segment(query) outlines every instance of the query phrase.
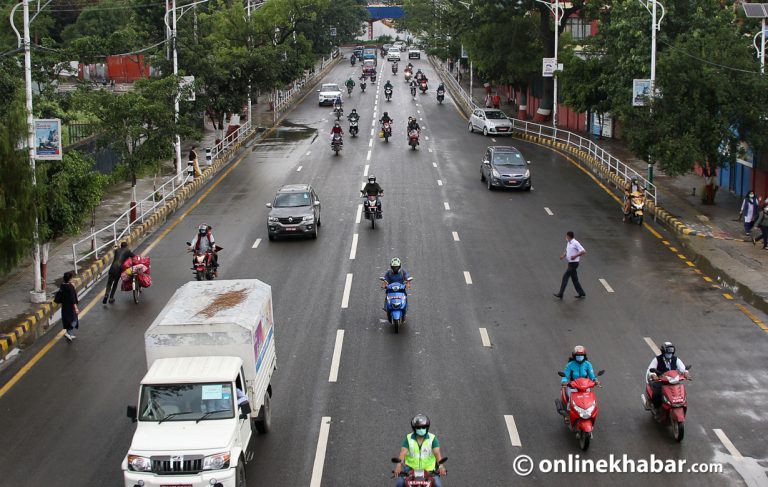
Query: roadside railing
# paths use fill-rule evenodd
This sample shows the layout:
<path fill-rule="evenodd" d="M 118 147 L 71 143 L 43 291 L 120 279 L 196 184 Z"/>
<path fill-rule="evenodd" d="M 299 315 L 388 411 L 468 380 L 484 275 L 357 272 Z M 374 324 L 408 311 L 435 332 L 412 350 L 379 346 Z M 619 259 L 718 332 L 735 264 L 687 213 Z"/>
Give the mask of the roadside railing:
<path fill-rule="evenodd" d="M 635 170 L 615 157 L 591 140 L 569 131 L 546 125 L 510 118 L 514 130 L 519 132 L 556 142 L 587 153 L 610 172 L 626 180 L 636 179 L 645 189 L 646 197 L 656 205 L 658 196 L 656 186 Z M 475 109 L 479 108 L 460 84 L 445 67 L 444 63 L 430 57 L 433 65 L 441 76 L 443 81 L 454 95 L 454 100 L 464 108 L 467 114 L 471 114 Z"/>
<path fill-rule="evenodd" d="M 78 263 L 92 259 L 97 259 L 115 246 L 118 241 L 129 235 L 134 227 L 141 224 L 167 202 L 171 199 L 188 183 L 194 180 L 193 175 L 187 173 L 182 182 L 178 182 L 176 176 L 172 177 L 141 200 L 136 202 L 135 211 L 135 218 L 132 218 L 132 209 L 127 210 L 115 219 L 112 223 L 92 232 L 72 245 L 73 264 L 75 273 L 78 273 Z M 249 120 L 213 147 L 211 151 L 211 164 L 219 159 L 228 157 L 235 148 L 253 132 L 253 126 Z"/>

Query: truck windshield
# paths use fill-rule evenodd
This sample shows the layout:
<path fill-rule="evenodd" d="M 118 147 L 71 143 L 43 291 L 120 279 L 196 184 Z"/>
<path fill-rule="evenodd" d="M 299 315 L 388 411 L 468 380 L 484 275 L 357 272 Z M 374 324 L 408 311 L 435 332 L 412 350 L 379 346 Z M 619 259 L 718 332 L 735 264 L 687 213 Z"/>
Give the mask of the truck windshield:
<path fill-rule="evenodd" d="M 196 421 L 202 419 L 228 419 L 234 417 L 234 403 L 232 383 L 210 383 L 204 384 L 142 385 L 139 420 L 144 421 L 162 422 L 167 421 Z"/>

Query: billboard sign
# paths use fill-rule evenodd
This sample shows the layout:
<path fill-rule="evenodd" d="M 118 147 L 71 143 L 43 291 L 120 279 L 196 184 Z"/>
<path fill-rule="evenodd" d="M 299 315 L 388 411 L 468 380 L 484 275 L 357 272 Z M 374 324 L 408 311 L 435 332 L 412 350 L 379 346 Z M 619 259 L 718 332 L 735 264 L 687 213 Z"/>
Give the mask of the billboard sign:
<path fill-rule="evenodd" d="M 35 146 L 34 151 L 36 160 L 62 160 L 61 119 L 34 119 L 34 128 Z"/>

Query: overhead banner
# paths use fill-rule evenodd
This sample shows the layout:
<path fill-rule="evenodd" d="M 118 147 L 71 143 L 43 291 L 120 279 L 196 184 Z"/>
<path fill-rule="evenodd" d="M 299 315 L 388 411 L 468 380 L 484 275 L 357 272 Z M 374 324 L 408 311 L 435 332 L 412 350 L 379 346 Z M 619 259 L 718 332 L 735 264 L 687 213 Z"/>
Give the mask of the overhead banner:
<path fill-rule="evenodd" d="M 35 147 L 35 160 L 62 160 L 61 126 L 60 119 L 34 119 L 34 125 Z"/>

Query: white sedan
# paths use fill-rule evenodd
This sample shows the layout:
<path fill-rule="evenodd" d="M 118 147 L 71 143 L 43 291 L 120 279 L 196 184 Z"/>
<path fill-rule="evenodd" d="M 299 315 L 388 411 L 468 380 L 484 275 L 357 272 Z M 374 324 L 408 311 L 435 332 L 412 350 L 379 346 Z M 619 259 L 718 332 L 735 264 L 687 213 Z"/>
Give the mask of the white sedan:
<path fill-rule="evenodd" d="M 399 49 L 395 47 L 391 47 L 387 53 L 387 60 L 390 61 L 400 61 L 401 59 L 401 53 Z"/>
<path fill-rule="evenodd" d="M 332 105 L 337 96 L 341 96 L 341 91 L 338 84 L 334 83 L 324 83 L 318 91 L 319 93 L 318 97 L 319 105 L 327 104 Z"/>
<path fill-rule="evenodd" d="M 470 132 L 474 132 L 475 130 L 482 131 L 483 135 L 512 135 L 512 124 L 508 117 L 500 110 L 496 109 L 482 108 L 474 111 L 470 118 L 468 128 Z"/>

